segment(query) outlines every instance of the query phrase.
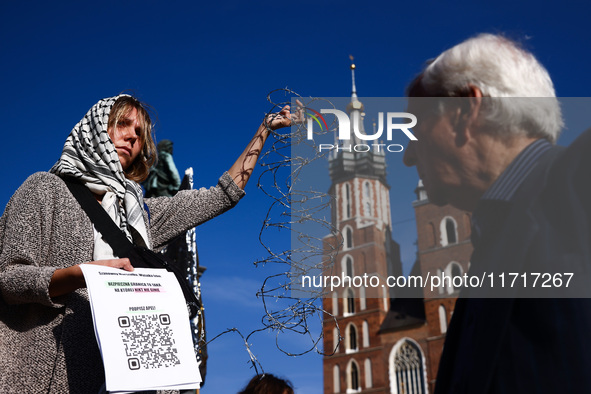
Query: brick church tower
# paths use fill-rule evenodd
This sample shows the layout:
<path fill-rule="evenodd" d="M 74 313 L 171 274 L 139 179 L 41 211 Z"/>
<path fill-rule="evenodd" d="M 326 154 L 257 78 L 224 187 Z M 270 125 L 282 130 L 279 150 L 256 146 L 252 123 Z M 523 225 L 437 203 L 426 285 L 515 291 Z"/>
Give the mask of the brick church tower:
<path fill-rule="evenodd" d="M 332 355 L 323 357 L 324 393 L 385 393 L 408 394 L 432 392 L 448 323 L 457 297 L 456 289 L 452 287 L 429 293 L 420 291 L 397 298 L 386 287 L 368 288 L 353 285 L 339 288 L 324 298 L 323 305 L 326 314 L 323 324 L 324 352 Z M 342 235 L 342 242 L 330 271 L 323 274 L 354 277 L 363 275 L 379 277 L 383 284 L 388 276 L 398 276 L 402 274 L 399 245 L 392 239 L 389 186 L 386 180 L 386 159 L 384 151 L 357 152 L 350 146 L 361 142 L 352 137 L 350 144 L 333 151 L 329 159 L 329 169 L 331 180 L 330 194 L 336 197 L 332 210 L 332 222 Z M 470 219 L 467 214 L 448 206 L 440 208 L 430 204 L 420 181 L 414 206 L 418 233 L 417 259 L 411 275 L 436 275 L 445 271 L 448 275 L 463 273 L 468 269 L 471 246 L 469 239 Z M 355 84 L 355 65 L 351 64 L 353 93 L 347 108 L 352 128 L 357 121 L 357 128 L 363 132 L 364 105 L 358 99 Z M 324 240 L 327 255 L 340 242 L 334 236 L 327 236 Z"/>

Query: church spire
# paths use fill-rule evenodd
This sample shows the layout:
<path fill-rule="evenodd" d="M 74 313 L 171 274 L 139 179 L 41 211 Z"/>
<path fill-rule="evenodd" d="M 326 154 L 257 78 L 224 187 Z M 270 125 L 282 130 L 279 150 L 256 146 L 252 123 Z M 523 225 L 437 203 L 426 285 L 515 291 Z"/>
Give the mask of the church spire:
<path fill-rule="evenodd" d="M 351 61 L 350 70 L 351 68 L 352 78 L 352 91 L 351 95 L 352 101 L 356 101 L 358 97 L 357 94 L 356 90 L 355 77 L 355 67 L 356 67 L 353 61 L 354 61 L 354 57 L 351 55 L 349 55 L 349 57 Z"/>
<path fill-rule="evenodd" d="M 347 105 L 346 112 L 350 115 L 351 123 L 351 127 L 356 129 L 360 132 L 364 134 L 365 132 L 363 122 L 364 110 L 364 106 L 359 100 L 357 95 L 355 79 L 355 70 L 356 66 L 353 62 L 354 58 L 352 55 L 348 55 L 351 61 L 350 67 L 352 75 L 352 85 L 351 102 Z M 358 137 L 354 134 L 352 143 L 359 144 L 361 142 Z"/>
<path fill-rule="evenodd" d="M 350 134 L 351 138 L 347 140 L 338 140 L 335 132 L 335 146 L 339 146 L 339 149 L 335 149 L 329 157 L 329 166 L 331 178 L 335 183 L 353 177 L 366 177 L 377 178 L 386 185 L 385 155 L 383 151 L 370 146 L 374 144 L 370 141 L 362 140 L 359 135 L 365 135 L 364 123 L 365 111 L 364 104 L 359 100 L 356 89 L 355 74 L 356 65 L 353 62 L 354 58 L 350 54 L 352 83 L 351 101 L 346 105 L 346 111 L 349 116 L 351 129 Z"/>

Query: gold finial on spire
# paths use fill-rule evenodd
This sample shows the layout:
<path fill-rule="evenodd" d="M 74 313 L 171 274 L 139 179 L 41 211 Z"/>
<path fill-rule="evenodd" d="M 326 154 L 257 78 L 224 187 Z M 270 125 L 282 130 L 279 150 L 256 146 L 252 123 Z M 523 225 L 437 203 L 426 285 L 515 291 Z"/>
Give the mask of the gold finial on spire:
<path fill-rule="evenodd" d="M 350 67 L 353 71 L 355 68 L 355 64 L 353 63 L 354 59 L 353 55 L 349 55 L 350 61 L 351 59 L 351 65 Z"/>

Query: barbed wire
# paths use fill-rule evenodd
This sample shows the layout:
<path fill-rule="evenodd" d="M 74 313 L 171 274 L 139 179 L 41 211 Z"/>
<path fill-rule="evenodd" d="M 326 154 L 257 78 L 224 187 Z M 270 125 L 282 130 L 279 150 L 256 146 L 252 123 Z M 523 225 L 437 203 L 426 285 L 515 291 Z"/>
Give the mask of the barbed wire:
<path fill-rule="evenodd" d="M 292 295 L 297 280 L 307 273 L 322 271 L 333 265 L 337 247 L 325 251 L 322 236 L 339 233 L 330 220 L 322 219 L 316 214 L 331 208 L 332 198 L 325 192 L 309 189 L 297 188 L 304 168 L 317 160 L 326 159 L 326 153 L 320 153 L 313 139 L 308 141 L 304 120 L 305 109 L 321 99 L 303 97 L 292 90 L 285 88 L 274 90 L 268 94 L 267 99 L 273 106 L 265 118 L 272 136 L 272 143 L 260 160 L 260 164 L 263 169 L 256 185 L 272 200 L 259 235 L 260 242 L 267 251 L 268 256 L 255 262 L 257 266 L 271 263 L 278 264 L 285 268 L 283 272 L 267 277 L 257 295 L 262 300 L 265 312 L 262 322 L 264 329 L 270 329 L 276 333 L 276 346 L 282 352 L 290 356 L 299 356 L 315 350 L 318 354 L 326 354 L 319 345 L 323 337 L 321 328 L 316 336 L 309 326 L 315 324 L 313 320 L 318 319 L 316 323 L 320 328 L 325 317 L 331 314 L 322 308 L 321 301 L 323 294 L 322 290 L 307 292 L 304 297 L 296 297 Z M 293 122 L 290 132 L 271 130 L 268 125 L 285 105 L 292 105 L 295 98 L 299 103 L 291 114 L 299 117 L 300 122 Z M 308 336 L 310 340 L 308 347 L 298 351 L 288 351 L 280 343 L 280 336 L 287 332 Z M 289 246 L 284 248 L 273 247 L 264 237 L 270 231 L 288 229 L 291 238 Z M 302 224 L 313 223 L 322 234 L 321 237 L 313 236 L 308 231 L 301 231 Z M 330 133 L 331 127 L 323 131 L 319 130 L 318 134 Z M 281 285 L 267 285 L 272 279 Z M 322 104 L 333 107 L 332 103 L 327 101 Z M 274 182 L 266 182 L 270 178 Z"/>
<path fill-rule="evenodd" d="M 343 339 L 335 317 L 322 307 L 323 290 L 301 291 L 294 295 L 294 289 L 299 288 L 299 279 L 304 275 L 329 271 L 333 265 L 338 251 L 343 242 L 342 236 L 331 220 L 320 216 L 326 211 L 330 212 L 333 197 L 326 192 L 298 187 L 306 167 L 318 160 L 327 159 L 327 152 L 321 153 L 314 140 L 307 140 L 307 130 L 303 121 L 306 108 L 322 101 L 323 107 L 334 105 L 327 100 L 302 96 L 288 88 L 272 90 L 266 97 L 272 107 L 265 117 L 264 123 L 270 133 L 270 144 L 258 161 L 263 170 L 257 181 L 257 187 L 271 200 L 259 233 L 259 241 L 266 251 L 267 256 L 254 262 L 257 268 L 272 264 L 280 267 L 279 272 L 268 275 L 256 295 L 262 302 L 265 311 L 261 319 L 262 327 L 244 335 L 236 328 L 229 329 L 212 338 L 208 343 L 227 333 L 237 333 L 243 340 L 253 368 L 258 374 L 265 371 L 252 350 L 249 341 L 253 335 L 265 331 L 274 331 L 276 346 L 281 352 L 289 356 L 300 356 L 314 351 L 321 355 L 333 355 L 337 348 L 323 350 L 321 342 L 323 338 L 322 325 L 324 320 L 333 319 L 337 328 L 338 342 Z M 292 99 L 300 103 L 292 113 L 299 113 L 301 122 L 292 123 L 291 129 L 272 130 L 269 125 L 285 105 L 293 106 Z M 288 351 L 281 343 L 281 335 L 295 334 L 307 337 L 310 343 L 301 349 Z M 317 131 L 316 135 L 334 133 L 336 120 L 325 129 Z M 306 225 L 313 225 L 316 231 L 323 235 L 314 235 L 303 229 Z M 337 242 L 322 242 L 325 235 L 332 235 Z M 276 239 L 290 239 L 288 246 Z M 285 237 L 276 237 L 282 231 Z"/>

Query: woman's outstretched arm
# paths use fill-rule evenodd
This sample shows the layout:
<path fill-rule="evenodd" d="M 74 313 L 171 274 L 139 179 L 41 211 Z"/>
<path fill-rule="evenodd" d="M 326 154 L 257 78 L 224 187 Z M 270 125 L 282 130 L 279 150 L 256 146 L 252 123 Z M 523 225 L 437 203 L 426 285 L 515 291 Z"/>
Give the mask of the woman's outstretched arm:
<path fill-rule="evenodd" d="M 303 106 L 298 100 L 298 110 L 292 114 L 288 105 L 284 107 L 280 112 L 269 115 L 265 121 L 260 125 L 256 133 L 240 156 L 228 171 L 228 172 L 238 187 L 244 189 L 253 171 L 266 140 L 270 133 L 269 129 L 274 130 L 285 127 L 289 127 L 294 122 L 298 122 L 302 117 L 301 109 Z"/>

